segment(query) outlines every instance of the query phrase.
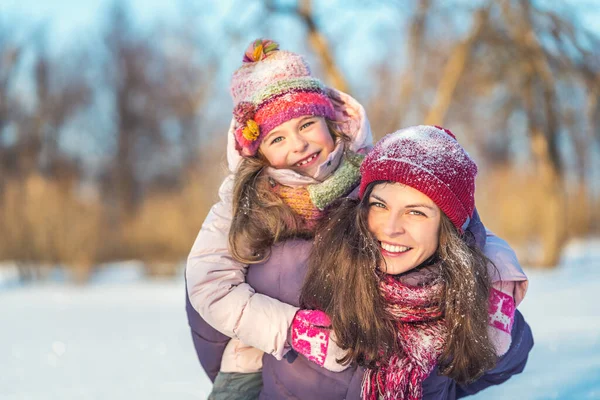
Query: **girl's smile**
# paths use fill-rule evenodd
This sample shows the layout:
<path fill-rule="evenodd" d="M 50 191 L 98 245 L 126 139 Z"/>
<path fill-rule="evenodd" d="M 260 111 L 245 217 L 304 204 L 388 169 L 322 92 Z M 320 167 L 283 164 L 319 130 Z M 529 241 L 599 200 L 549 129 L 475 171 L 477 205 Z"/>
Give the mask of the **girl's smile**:
<path fill-rule="evenodd" d="M 295 166 L 299 168 L 303 167 L 307 167 L 311 165 L 317 158 L 320 153 L 321 152 L 317 152 L 317 153 L 312 154 L 305 158 L 295 164 Z"/>

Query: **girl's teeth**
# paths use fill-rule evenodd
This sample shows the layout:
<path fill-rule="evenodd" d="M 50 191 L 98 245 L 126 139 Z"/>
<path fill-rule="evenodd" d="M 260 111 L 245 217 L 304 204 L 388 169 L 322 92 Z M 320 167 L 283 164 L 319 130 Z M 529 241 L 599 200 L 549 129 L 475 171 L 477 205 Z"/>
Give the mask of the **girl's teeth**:
<path fill-rule="evenodd" d="M 404 246 L 400 246 L 392 245 L 385 243 L 381 242 L 381 247 L 385 250 L 392 253 L 399 253 L 408 251 L 411 248 Z"/>
<path fill-rule="evenodd" d="M 317 155 L 318 154 L 315 154 L 313 155 L 307 159 L 301 162 L 297 163 L 297 166 L 301 166 L 306 164 L 314 159 Z"/>

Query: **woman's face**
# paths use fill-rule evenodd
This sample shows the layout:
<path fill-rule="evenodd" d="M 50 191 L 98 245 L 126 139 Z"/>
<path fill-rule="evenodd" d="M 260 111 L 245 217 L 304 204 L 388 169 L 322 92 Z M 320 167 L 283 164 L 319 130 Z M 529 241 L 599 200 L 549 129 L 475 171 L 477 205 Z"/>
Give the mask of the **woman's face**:
<path fill-rule="evenodd" d="M 328 157 L 335 147 L 334 141 L 324 118 L 315 116 L 304 116 L 289 120 L 273 129 L 264 139 L 259 148 L 272 167 L 279 169 L 291 169 L 305 176 L 315 176 L 318 168 Z"/>
<path fill-rule="evenodd" d="M 407 272 L 423 263 L 434 254 L 438 247 L 441 211 L 430 198 L 413 188 L 397 183 L 381 183 L 374 186 L 368 200 L 369 204 L 368 213 L 368 226 L 371 233 L 375 236 L 379 243 L 381 252 L 386 264 L 378 267 L 384 272 L 395 275 Z"/>

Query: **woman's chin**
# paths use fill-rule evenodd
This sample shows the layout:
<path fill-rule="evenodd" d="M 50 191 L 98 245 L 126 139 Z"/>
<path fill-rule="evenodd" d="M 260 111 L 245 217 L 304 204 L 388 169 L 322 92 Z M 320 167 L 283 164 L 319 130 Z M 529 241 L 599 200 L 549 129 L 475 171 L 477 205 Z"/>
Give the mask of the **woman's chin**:
<path fill-rule="evenodd" d="M 417 266 L 412 264 L 414 263 L 403 264 L 392 262 L 386 262 L 386 265 L 381 266 L 385 269 L 381 270 L 387 274 L 393 275 L 397 275 L 402 274 L 411 270 L 415 268 Z"/>

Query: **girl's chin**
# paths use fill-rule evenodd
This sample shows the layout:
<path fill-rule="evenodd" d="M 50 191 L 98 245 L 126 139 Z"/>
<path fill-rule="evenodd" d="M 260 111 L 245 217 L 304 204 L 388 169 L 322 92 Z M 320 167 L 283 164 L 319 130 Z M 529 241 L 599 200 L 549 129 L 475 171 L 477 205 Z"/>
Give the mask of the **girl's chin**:
<path fill-rule="evenodd" d="M 314 178 L 314 176 L 316 173 L 316 169 L 310 169 L 310 170 L 294 168 L 293 170 L 299 174 L 303 176 Z"/>

